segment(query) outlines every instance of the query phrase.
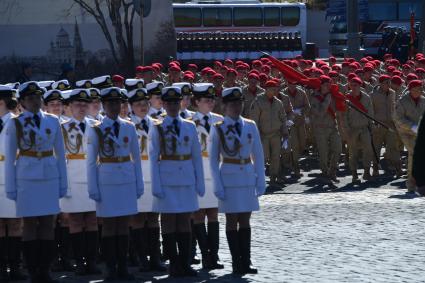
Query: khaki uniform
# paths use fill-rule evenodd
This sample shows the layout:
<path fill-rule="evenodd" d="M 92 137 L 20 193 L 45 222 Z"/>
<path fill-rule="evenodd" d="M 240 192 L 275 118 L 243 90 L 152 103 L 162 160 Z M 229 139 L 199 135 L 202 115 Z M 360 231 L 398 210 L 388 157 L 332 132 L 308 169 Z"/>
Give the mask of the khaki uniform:
<path fill-rule="evenodd" d="M 396 95 L 394 91 L 390 89 L 388 93 L 383 93 L 378 85 L 371 94 L 371 97 L 373 105 L 374 114 L 374 118 L 383 123 L 394 130 L 395 128 L 393 117 L 395 111 Z M 400 167 L 400 152 L 398 146 L 398 136 L 396 131 L 392 132 L 382 126 L 376 125 L 373 130 L 373 139 L 377 154 L 380 154 L 383 143 L 386 146 L 385 157 L 394 167 Z"/>
<path fill-rule="evenodd" d="M 289 133 L 287 144 L 288 143 L 287 147 L 281 149 L 281 169 L 285 168 L 286 169 L 291 169 L 293 165 L 291 150 L 291 146 L 290 135 Z M 287 121 L 289 120 L 293 122 L 294 118 L 294 114 L 292 105 L 290 99 L 281 92 L 278 97 L 282 102 L 285 113 L 286 113 Z M 288 127 L 288 133 L 292 131 L 293 125 L 292 127 Z"/>
<path fill-rule="evenodd" d="M 249 90 L 248 86 L 247 86 L 242 89 L 242 93 L 244 98 L 244 108 L 242 114 L 243 117 L 248 118 L 249 118 L 251 106 L 252 103 L 255 99 L 257 97 L 260 95 L 264 94 L 264 89 L 257 87 L 255 93 L 253 93 Z"/>
<path fill-rule="evenodd" d="M 305 91 L 298 87 L 295 95 L 290 94 L 287 88 L 283 90 L 285 99 L 289 100 L 293 108 L 293 120 L 294 124 L 291 129 L 290 134 L 290 142 L 292 153 L 292 159 L 294 171 L 299 174 L 299 169 L 298 162 L 300 155 L 306 148 L 306 139 L 307 139 L 305 119 L 310 110 L 310 104 Z"/>
<path fill-rule="evenodd" d="M 265 159 L 270 161 L 270 176 L 277 177 L 280 172 L 280 157 L 281 141 L 282 137 L 288 136 L 288 131 L 286 125 L 286 114 L 283 107 L 283 103 L 277 98 L 274 96 L 271 103 L 265 94 L 257 97 L 251 105 L 250 116 L 257 124 L 260 134 L 264 152 Z"/>
<path fill-rule="evenodd" d="M 371 140 L 371 134 L 369 130 L 371 125 L 371 120 L 366 117 L 362 114 L 350 107 L 349 107 L 345 113 L 343 126 L 346 132 L 349 151 L 349 165 L 350 169 L 354 174 L 357 170 L 357 166 L 359 159 L 359 151 L 362 150 L 362 162 L 366 173 L 369 173 L 370 163 L 375 160 Z M 371 98 L 365 92 L 361 92 L 360 102 L 364 107 L 369 115 L 373 117 L 374 116 L 372 102 Z"/>
<path fill-rule="evenodd" d="M 328 112 L 328 106 L 335 112 L 335 104 L 330 93 L 323 97 L 319 92 L 315 92 L 310 101 L 311 108 L 310 113 L 310 117 L 311 125 L 316 143 L 319 156 L 320 167 L 323 174 L 333 176 L 336 174 L 338 160 L 342 150 L 341 145 L 341 140 L 335 117 Z"/>
<path fill-rule="evenodd" d="M 408 91 L 408 93 L 401 98 L 396 104 L 396 109 L 394 118 L 397 129 L 404 144 L 408 151 L 408 179 L 406 184 L 408 191 L 415 191 L 415 184 L 414 180 L 412 176 L 412 161 L 413 153 L 416 137 L 416 133 L 412 131 L 412 126 L 418 126 L 420 120 L 425 110 L 425 97 L 420 96 L 418 105 L 415 104 Z"/>

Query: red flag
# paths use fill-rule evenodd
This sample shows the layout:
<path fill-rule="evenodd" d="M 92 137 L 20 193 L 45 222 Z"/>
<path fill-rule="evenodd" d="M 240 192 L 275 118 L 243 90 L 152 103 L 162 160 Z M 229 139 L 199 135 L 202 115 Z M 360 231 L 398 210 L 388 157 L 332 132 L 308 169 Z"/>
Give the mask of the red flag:
<path fill-rule="evenodd" d="M 346 102 L 346 96 L 340 92 L 339 91 L 339 86 L 335 84 L 333 84 L 330 86 L 330 90 L 331 94 L 335 101 L 335 106 L 337 111 L 343 112 L 346 111 L 347 107 Z"/>

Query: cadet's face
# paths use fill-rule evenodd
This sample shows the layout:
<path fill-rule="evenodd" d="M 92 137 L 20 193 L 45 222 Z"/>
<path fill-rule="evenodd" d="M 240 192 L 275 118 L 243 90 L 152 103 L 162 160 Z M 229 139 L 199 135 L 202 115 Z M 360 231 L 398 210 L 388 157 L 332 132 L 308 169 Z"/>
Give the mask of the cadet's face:
<path fill-rule="evenodd" d="M 410 89 L 410 94 L 415 98 L 416 98 L 420 97 L 423 93 L 423 88 L 420 86 L 416 87 L 412 87 L 414 88 Z"/>
<path fill-rule="evenodd" d="M 91 115 L 95 116 L 100 112 L 101 108 L 101 101 L 99 99 L 95 99 L 94 101 L 93 99 L 89 106 L 89 111 Z"/>
<path fill-rule="evenodd" d="M 88 102 L 78 101 L 74 101 L 70 103 L 69 108 L 71 112 L 72 116 L 79 120 L 82 120 L 88 113 L 89 108 L 89 104 Z"/>
<path fill-rule="evenodd" d="M 119 100 L 109 100 L 111 101 L 106 101 L 102 103 L 105 113 L 108 117 L 115 120 L 117 118 L 121 111 L 121 101 Z"/>
<path fill-rule="evenodd" d="M 186 95 L 184 96 L 183 97 L 183 98 L 180 104 L 181 105 L 181 109 L 187 109 L 191 104 L 191 96 Z"/>
<path fill-rule="evenodd" d="M 355 92 L 359 91 L 360 89 L 360 84 L 353 82 L 350 83 L 350 88 Z"/>
<path fill-rule="evenodd" d="M 35 113 L 39 112 L 41 108 L 42 102 L 41 95 L 37 94 L 33 94 L 35 95 L 30 95 L 25 97 L 20 100 L 20 102 L 25 109 L 30 112 Z"/>
<path fill-rule="evenodd" d="M 165 101 L 164 103 L 163 101 L 163 106 L 169 116 L 173 117 L 177 117 L 179 113 L 180 109 L 180 101 Z"/>
<path fill-rule="evenodd" d="M 150 106 L 148 101 L 146 100 L 142 100 L 134 102 L 131 105 L 132 110 L 136 116 L 138 116 L 142 118 L 144 118 L 148 112 Z"/>
<path fill-rule="evenodd" d="M 389 90 L 390 86 L 390 80 L 386 80 L 381 83 L 380 84 L 381 89 L 385 92 L 387 92 Z"/>
<path fill-rule="evenodd" d="M 215 104 L 215 100 L 212 98 L 202 98 L 195 101 L 199 112 L 205 114 L 211 112 L 214 108 Z"/>
<path fill-rule="evenodd" d="M 238 100 L 236 101 L 231 101 L 224 104 L 225 114 L 227 116 L 232 117 L 230 118 L 235 118 L 239 117 L 242 113 L 243 107 L 243 101 Z"/>
<path fill-rule="evenodd" d="M 258 80 L 254 79 L 250 79 L 249 78 L 248 83 L 250 87 L 254 87 L 257 86 L 258 82 Z"/>
<path fill-rule="evenodd" d="M 155 108 L 155 109 L 159 109 L 163 107 L 163 103 L 161 99 L 160 95 L 152 95 L 150 99 L 150 102 L 151 106 Z"/>
<path fill-rule="evenodd" d="M 58 116 L 62 115 L 63 111 L 63 104 L 62 102 L 58 100 L 54 100 L 47 103 L 46 107 L 46 111 L 51 114 L 57 115 Z"/>
<path fill-rule="evenodd" d="M 275 96 L 278 94 L 279 90 L 279 88 L 277 87 L 268 87 L 267 89 L 266 87 L 265 93 L 266 91 L 266 95 L 270 97 Z"/>
<path fill-rule="evenodd" d="M 120 116 L 124 118 L 124 117 L 128 117 L 129 110 L 128 106 L 128 102 L 123 102 L 121 105 L 121 107 Z"/>

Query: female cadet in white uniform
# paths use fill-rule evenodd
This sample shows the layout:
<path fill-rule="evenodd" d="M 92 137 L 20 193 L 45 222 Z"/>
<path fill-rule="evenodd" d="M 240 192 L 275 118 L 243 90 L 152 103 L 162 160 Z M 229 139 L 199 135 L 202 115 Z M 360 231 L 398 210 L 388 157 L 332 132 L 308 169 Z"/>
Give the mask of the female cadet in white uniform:
<path fill-rule="evenodd" d="M 179 115 L 180 102 L 182 98 L 180 88 L 174 87 L 162 88 L 162 98 L 167 115 L 163 121 L 157 123 L 149 132 L 149 157 L 151 168 L 152 192 L 154 196 L 153 210 L 161 214 L 161 219 L 164 253 L 170 260 L 170 267 L 169 272 L 170 276 L 196 276 L 197 272 L 190 267 L 189 262 L 191 255 L 191 230 L 190 221 L 191 213 L 198 210 L 198 195 L 202 196 L 205 190 L 201 152 L 195 125 L 193 122 L 183 119 Z"/>
<path fill-rule="evenodd" d="M 193 96 L 192 91 L 192 87 L 190 83 L 186 82 L 181 82 L 179 83 L 173 83 L 172 86 L 174 87 L 178 87 L 181 89 L 182 95 L 183 97 L 181 102 L 180 103 L 180 110 L 179 114 L 181 118 L 186 119 L 191 119 L 195 112 L 191 111 L 188 109 L 191 105 L 191 101 Z"/>
<path fill-rule="evenodd" d="M 130 115 L 131 120 L 135 125 L 139 139 L 141 155 L 142 168 L 144 179 L 144 194 L 138 201 L 138 214 L 132 217 L 131 222 L 132 229 L 131 233 L 133 243 L 136 249 L 141 262 L 140 271 L 166 271 L 165 265 L 161 262 L 160 253 L 160 238 L 159 213 L 153 212 L 153 198 L 151 186 L 150 165 L 148 158 L 148 137 L 149 131 L 154 125 L 154 119 L 147 115 L 149 108 L 149 96 L 144 88 L 131 90 L 128 94 L 128 100 L 132 111 Z M 148 262 L 147 258 L 148 254 L 150 257 Z"/>
<path fill-rule="evenodd" d="M 69 228 L 76 265 L 75 274 L 80 275 L 100 274 L 100 270 L 96 266 L 96 258 L 98 246 L 98 227 L 97 223 L 95 202 L 89 198 L 87 190 L 86 148 L 87 146 L 87 129 L 97 122 L 86 117 L 90 101 L 90 94 L 89 90 L 83 89 L 73 89 L 69 97 L 68 101 L 71 117 L 65 122 L 61 124 L 62 128 L 66 153 L 68 178 L 69 187 L 67 196 L 61 200 L 61 211 L 68 214 Z"/>
<path fill-rule="evenodd" d="M 12 118 L 8 125 L 6 135 L 5 166 L 5 182 L 7 197 L 16 201 L 17 217 L 23 217 L 23 234 L 24 254 L 32 282 L 55 282 L 49 276 L 49 268 L 55 252 L 54 231 L 53 227 L 55 215 L 59 213 L 59 199 L 66 195 L 68 185 L 65 158 L 65 153 L 61 128 L 57 117 L 40 111 L 42 100 L 42 89 L 33 81 L 22 84 L 19 89 L 19 101 L 23 107 L 24 112 L 16 118 Z"/>
<path fill-rule="evenodd" d="M 5 282 L 19 280 L 24 280 L 27 278 L 22 273 L 20 269 L 21 238 L 22 236 L 22 219 L 16 216 L 16 206 L 14 201 L 10 200 L 6 197 L 5 186 L 4 163 L 6 127 L 11 118 L 15 117 L 10 111 L 14 110 L 17 106 L 16 95 L 16 90 L 6 86 L 0 86 L 0 282 Z M 10 273 L 6 272 L 8 267 L 10 268 Z"/>
<path fill-rule="evenodd" d="M 257 273 L 257 269 L 251 268 L 250 253 L 251 232 L 250 223 L 251 212 L 259 210 L 259 203 L 258 199 L 265 191 L 264 157 L 259 133 L 255 123 L 240 116 L 243 109 L 243 97 L 241 89 L 237 87 L 223 89 L 222 97 L 225 113 L 224 121 L 215 124 L 211 131 L 209 145 L 210 163 L 215 192 L 215 194 L 219 199 L 219 212 L 226 214 L 226 234 L 232 259 L 233 272 L 237 274 Z"/>
<path fill-rule="evenodd" d="M 96 201 L 96 215 L 103 218 L 102 245 L 102 250 L 107 266 L 107 280 L 124 279 L 124 280 L 135 279 L 128 272 L 126 258 L 127 260 L 129 224 L 129 216 L 137 214 L 137 199 L 141 197 L 144 189 L 138 138 L 135 127 L 131 122 L 119 118 L 121 103 L 124 99 L 120 88 L 112 87 L 101 90 L 102 105 L 106 115 L 103 120 L 89 129 L 87 151 L 87 162 L 88 190 L 90 198 Z"/>
<path fill-rule="evenodd" d="M 221 269 L 225 267 L 218 262 L 219 236 L 218 207 L 218 200 L 214 193 L 214 191 L 209 164 L 208 141 L 211 129 L 215 123 L 223 121 L 223 116 L 210 112 L 214 109 L 215 94 L 213 84 L 207 83 L 193 84 L 193 91 L 197 112 L 191 117 L 197 128 L 199 141 L 200 141 L 203 159 L 205 183 L 205 195 L 198 198 L 200 208 L 194 215 L 194 230 L 202 255 L 202 262 L 203 268 L 210 269 Z M 205 221 L 206 217 L 208 221 L 208 231 L 206 230 Z"/>
<path fill-rule="evenodd" d="M 165 114 L 165 110 L 163 107 L 163 103 L 161 99 L 161 91 L 164 86 L 164 83 L 155 81 L 155 82 L 148 83 L 146 86 L 147 91 L 150 98 L 149 103 L 150 101 L 150 108 L 148 112 L 148 115 L 155 119 L 160 119 L 161 121 Z"/>

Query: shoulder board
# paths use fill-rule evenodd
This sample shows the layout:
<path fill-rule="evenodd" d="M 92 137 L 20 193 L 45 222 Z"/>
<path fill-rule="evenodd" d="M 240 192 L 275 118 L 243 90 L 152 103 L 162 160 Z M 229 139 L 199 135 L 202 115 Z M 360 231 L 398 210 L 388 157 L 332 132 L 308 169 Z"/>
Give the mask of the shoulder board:
<path fill-rule="evenodd" d="M 130 124 L 134 124 L 133 123 L 131 120 L 127 119 L 123 119 L 122 118 L 123 122 Z"/>
<path fill-rule="evenodd" d="M 94 122 L 93 125 L 90 126 L 94 128 L 95 127 L 99 127 L 101 124 L 101 122 L 96 120 L 95 124 Z"/>
<path fill-rule="evenodd" d="M 223 121 L 219 121 L 215 123 L 214 126 L 218 126 L 217 127 L 222 125 L 224 122 Z"/>
<path fill-rule="evenodd" d="M 71 119 L 66 119 L 68 120 L 64 120 L 59 124 L 63 125 L 71 121 Z"/>
<path fill-rule="evenodd" d="M 221 115 L 216 113 L 211 112 L 211 115 L 215 117 L 221 118 L 225 118 Z"/>
<path fill-rule="evenodd" d="M 153 122 L 154 125 L 157 126 L 162 124 L 163 122 L 163 121 L 156 119 L 154 119 Z"/>
<path fill-rule="evenodd" d="M 184 121 L 195 125 L 194 121 L 190 120 L 192 119 L 186 118 L 185 119 L 181 119 Z"/>
<path fill-rule="evenodd" d="M 166 113 L 162 113 L 161 112 L 160 117 L 164 117 L 164 118 L 168 115 Z"/>
<path fill-rule="evenodd" d="M 151 117 L 152 121 L 154 124 L 158 122 L 161 122 L 159 121 L 161 120 L 157 119 Z"/>
<path fill-rule="evenodd" d="M 243 121 L 248 123 L 255 124 L 255 121 L 254 121 L 250 119 L 244 118 L 243 116 L 242 120 L 243 118 Z"/>
<path fill-rule="evenodd" d="M 59 117 L 55 115 L 50 113 L 45 112 L 43 113 L 45 116 L 52 117 L 59 119 Z"/>
<path fill-rule="evenodd" d="M 193 121 L 193 117 L 191 116 L 183 119 L 186 120 Z"/>

